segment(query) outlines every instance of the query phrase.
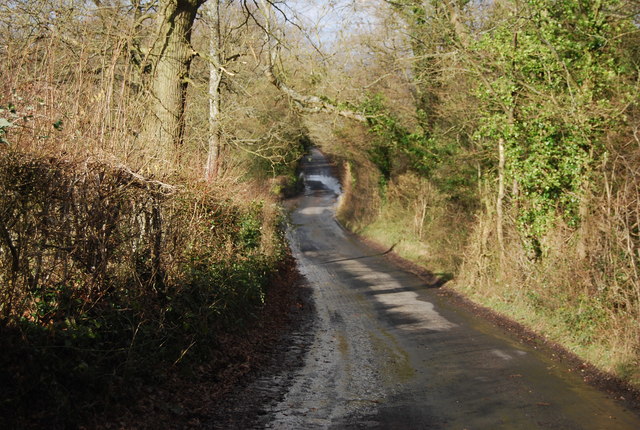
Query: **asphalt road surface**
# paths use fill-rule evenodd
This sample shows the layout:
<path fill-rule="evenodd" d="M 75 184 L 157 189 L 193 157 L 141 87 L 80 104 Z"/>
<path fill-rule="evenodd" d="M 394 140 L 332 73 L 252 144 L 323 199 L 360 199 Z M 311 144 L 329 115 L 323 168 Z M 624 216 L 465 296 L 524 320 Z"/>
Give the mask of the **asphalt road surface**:
<path fill-rule="evenodd" d="M 327 161 L 319 151 L 313 150 L 304 168 L 306 190 L 296 203 L 289 238 L 301 270 L 311 285 L 317 315 L 302 366 L 293 370 L 281 395 L 264 412 L 262 422 L 267 428 L 280 429 L 349 428 L 424 429 L 640 429 L 640 419 L 636 414 L 585 383 L 576 373 L 511 337 L 501 329 L 450 304 L 422 279 L 397 267 L 343 230 L 334 217 L 340 186 Z"/>

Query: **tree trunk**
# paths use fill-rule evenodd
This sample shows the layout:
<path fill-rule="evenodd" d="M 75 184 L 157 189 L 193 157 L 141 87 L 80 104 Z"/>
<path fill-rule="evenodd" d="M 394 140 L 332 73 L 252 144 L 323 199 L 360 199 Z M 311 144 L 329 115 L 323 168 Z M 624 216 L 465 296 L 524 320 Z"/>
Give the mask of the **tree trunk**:
<path fill-rule="evenodd" d="M 190 42 L 192 29 L 198 9 L 205 0 L 161 0 L 157 18 L 158 35 L 151 52 L 153 65 L 151 116 L 146 122 L 144 136 L 146 143 L 155 149 L 154 154 L 162 163 L 170 163 L 178 158 L 179 153 L 178 149 L 183 140 L 184 128 L 184 115 L 188 77 L 190 66 L 194 53 Z"/>
<path fill-rule="evenodd" d="M 209 140 L 207 161 L 205 167 L 205 180 L 210 181 L 215 180 L 219 174 L 222 138 L 219 116 L 221 111 L 221 100 L 220 85 L 222 78 L 222 71 L 220 66 L 222 63 L 221 53 L 222 45 L 220 26 L 220 0 L 209 0 L 207 12 L 211 21 L 210 50 L 209 103 Z"/>
<path fill-rule="evenodd" d="M 458 2 L 455 0 L 446 0 L 445 5 L 447 9 L 450 23 L 458 40 L 460 44 L 463 48 L 468 48 L 470 44 L 470 37 L 468 29 L 465 26 L 462 21 L 461 15 Z"/>
<path fill-rule="evenodd" d="M 496 204 L 496 230 L 499 247 L 500 257 L 500 261 L 502 262 L 504 255 L 504 245 L 503 222 L 503 203 L 505 191 L 504 183 L 505 173 L 505 143 L 503 138 L 500 138 L 498 144 L 499 159 L 498 172 L 498 194 Z"/>

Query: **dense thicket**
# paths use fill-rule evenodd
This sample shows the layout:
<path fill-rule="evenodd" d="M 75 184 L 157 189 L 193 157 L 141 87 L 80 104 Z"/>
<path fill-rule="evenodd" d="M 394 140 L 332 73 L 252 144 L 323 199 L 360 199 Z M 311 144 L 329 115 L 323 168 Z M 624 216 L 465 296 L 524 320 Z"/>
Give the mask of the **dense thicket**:
<path fill-rule="evenodd" d="M 0 324 L 2 400 L 0 415 L 8 420 L 4 425 L 21 427 L 29 423 L 57 427 L 70 425 L 87 411 L 89 403 L 99 409 L 128 393 L 123 389 L 156 372 L 160 364 L 175 364 L 211 354 L 221 332 L 240 329 L 264 302 L 267 284 L 283 257 L 284 243 L 277 229 L 278 213 L 272 201 L 242 203 L 216 196 L 218 189 L 194 190 L 170 187 L 102 164 L 79 164 L 10 153 L 0 159 L 0 249 L 2 257 L 0 264 Z"/>
<path fill-rule="evenodd" d="M 263 76 L 264 40 L 260 9 L 240 2 L 210 0 L 218 14 L 196 13 L 202 1 L 111 0 L 90 2 L 73 0 L 8 1 L 0 5 L 0 347 L 0 427 L 68 428 L 77 425 L 79 418 L 126 398 L 127 390 L 162 373 L 162 369 L 217 354 L 219 336 L 242 329 L 263 305 L 270 277 L 277 271 L 286 252 L 275 198 L 296 183 L 296 164 L 307 143 L 301 119 Z M 215 176 L 207 162 L 213 134 L 218 138 Z M 215 116 L 209 102 L 217 97 Z M 216 85 L 210 85 L 211 73 L 218 76 Z"/>

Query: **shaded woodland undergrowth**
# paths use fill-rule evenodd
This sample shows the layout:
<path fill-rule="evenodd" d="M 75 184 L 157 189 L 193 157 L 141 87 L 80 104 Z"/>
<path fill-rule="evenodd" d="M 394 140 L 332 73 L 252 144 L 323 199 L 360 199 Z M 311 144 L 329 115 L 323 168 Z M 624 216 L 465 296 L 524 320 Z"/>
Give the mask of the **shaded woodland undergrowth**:
<path fill-rule="evenodd" d="M 242 329 L 262 307 L 270 279 L 278 272 L 286 250 L 280 227 L 280 213 L 272 198 L 244 194 L 247 203 L 242 203 L 242 189 L 235 190 L 235 198 L 212 185 L 172 186 L 97 162 L 73 162 L 8 151 L 0 157 L 0 282 L 4 287 L 0 293 L 1 391 L 0 418 L 4 428 L 32 426 L 64 427 L 117 401 L 122 402 L 130 389 L 143 382 L 153 382 L 159 367 L 180 366 L 209 357 L 215 352 L 219 336 Z"/>

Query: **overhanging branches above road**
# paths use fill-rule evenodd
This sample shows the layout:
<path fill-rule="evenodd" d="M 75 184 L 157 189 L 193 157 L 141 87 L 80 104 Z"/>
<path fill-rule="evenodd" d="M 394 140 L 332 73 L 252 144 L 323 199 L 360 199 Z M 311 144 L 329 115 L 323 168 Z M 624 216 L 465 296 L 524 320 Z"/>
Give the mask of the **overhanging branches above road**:
<path fill-rule="evenodd" d="M 310 113 L 332 113 L 361 122 L 367 122 L 367 116 L 352 110 L 343 109 L 316 96 L 308 96 L 301 94 L 292 88 L 288 86 L 280 79 L 275 74 L 272 67 L 269 67 L 265 73 L 272 84 L 291 98 L 302 111 Z"/>
<path fill-rule="evenodd" d="M 361 113 L 348 109 L 343 108 L 320 97 L 304 95 L 298 92 L 284 83 L 277 75 L 274 68 L 278 54 L 278 50 L 280 42 L 278 37 L 274 35 L 272 9 L 273 3 L 267 0 L 261 0 L 261 10 L 264 16 L 264 27 L 262 28 L 265 33 L 265 39 L 268 51 L 267 59 L 268 65 L 265 73 L 270 82 L 277 88 L 289 96 L 295 103 L 300 110 L 310 113 L 333 113 L 354 120 L 361 122 L 367 122 L 367 117 Z"/>

